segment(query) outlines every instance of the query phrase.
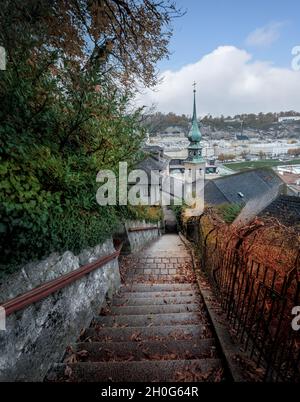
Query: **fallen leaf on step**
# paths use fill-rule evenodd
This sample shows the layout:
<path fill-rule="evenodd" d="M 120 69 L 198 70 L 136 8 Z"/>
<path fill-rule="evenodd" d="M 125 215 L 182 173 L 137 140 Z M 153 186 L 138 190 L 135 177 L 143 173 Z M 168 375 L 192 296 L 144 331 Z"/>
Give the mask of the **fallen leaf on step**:
<path fill-rule="evenodd" d="M 69 364 L 76 363 L 77 363 L 77 358 L 76 353 L 73 353 L 65 359 L 65 363 Z"/>
<path fill-rule="evenodd" d="M 77 351 L 77 356 L 82 357 L 87 357 L 89 353 L 87 350 L 82 350 L 78 352 Z"/>
<path fill-rule="evenodd" d="M 142 340 L 141 335 L 140 333 L 133 333 L 130 338 L 132 340 L 130 341 L 135 341 L 140 342 Z"/>
<path fill-rule="evenodd" d="M 67 365 L 64 372 L 64 375 L 69 378 L 71 377 L 73 371 L 72 371 L 71 367 Z"/>

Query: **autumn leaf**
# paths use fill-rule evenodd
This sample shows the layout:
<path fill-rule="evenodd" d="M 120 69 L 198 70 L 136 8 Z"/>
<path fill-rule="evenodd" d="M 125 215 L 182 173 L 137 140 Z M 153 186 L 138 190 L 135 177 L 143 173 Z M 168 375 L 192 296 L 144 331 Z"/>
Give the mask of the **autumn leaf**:
<path fill-rule="evenodd" d="M 73 372 L 70 366 L 67 365 L 64 372 L 64 375 L 69 378 L 71 377 Z"/>

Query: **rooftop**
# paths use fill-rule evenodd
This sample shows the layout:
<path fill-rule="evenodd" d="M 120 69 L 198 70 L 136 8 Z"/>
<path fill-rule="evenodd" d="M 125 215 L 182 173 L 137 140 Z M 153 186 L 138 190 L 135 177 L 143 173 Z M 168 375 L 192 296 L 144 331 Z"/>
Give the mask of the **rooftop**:
<path fill-rule="evenodd" d="M 151 171 L 162 171 L 167 167 L 169 163 L 169 159 L 165 158 L 163 158 L 159 160 L 154 157 L 151 155 L 147 157 L 137 165 L 137 168 L 145 171 L 146 172 L 148 177 L 150 178 L 151 176 Z"/>
<path fill-rule="evenodd" d="M 287 226 L 296 226 L 300 228 L 300 197 L 291 196 L 283 195 L 279 195 L 276 199 L 265 208 L 260 214 L 260 216 L 273 217 L 278 218 L 279 222 Z"/>
<path fill-rule="evenodd" d="M 293 173 L 287 172 L 279 172 L 280 176 L 285 183 L 288 184 L 297 184 L 297 180 L 298 182 L 300 179 L 300 174 Z"/>
<path fill-rule="evenodd" d="M 255 169 L 221 177 L 208 181 L 205 185 L 204 194 L 205 204 L 218 205 L 224 203 L 246 204 L 251 199 L 257 197 L 273 188 L 279 188 L 283 183 L 280 177 L 271 169 L 262 168 L 260 169 Z"/>

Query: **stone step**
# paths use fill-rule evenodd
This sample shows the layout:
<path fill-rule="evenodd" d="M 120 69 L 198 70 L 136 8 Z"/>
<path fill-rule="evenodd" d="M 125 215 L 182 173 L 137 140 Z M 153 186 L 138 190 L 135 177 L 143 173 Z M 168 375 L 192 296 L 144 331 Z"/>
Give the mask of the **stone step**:
<path fill-rule="evenodd" d="M 170 284 L 170 283 L 174 282 L 174 284 L 180 282 L 180 283 L 184 283 L 187 281 L 185 277 L 176 274 L 172 275 L 160 274 L 131 274 L 133 275 L 128 275 L 127 279 L 134 283 L 138 284 L 153 283 L 154 281 L 159 284 L 159 283 L 163 284 L 166 283 Z"/>
<path fill-rule="evenodd" d="M 113 306 L 110 310 L 111 315 L 136 315 L 159 314 L 181 313 L 186 312 L 194 312 L 199 311 L 199 305 L 195 303 L 191 304 L 178 304 L 168 305 L 166 304 L 142 306 L 123 306 L 117 307 Z"/>
<path fill-rule="evenodd" d="M 151 292 L 172 291 L 183 291 L 198 290 L 198 289 L 197 285 L 195 285 L 187 283 L 188 284 L 146 284 L 148 285 L 140 284 L 131 284 L 122 286 L 121 291 L 140 292 Z"/>
<path fill-rule="evenodd" d="M 149 297 L 137 298 L 133 295 L 130 297 L 121 297 L 113 299 L 113 306 L 139 306 L 154 305 L 185 304 L 190 305 L 188 304 L 193 304 L 199 302 L 199 297 L 188 296 L 176 297 L 175 296 L 171 297 Z M 151 296 L 151 294 L 148 295 Z"/>
<path fill-rule="evenodd" d="M 76 353 L 78 360 L 99 362 L 102 361 L 128 361 L 153 360 L 158 359 L 167 360 L 184 359 L 184 360 L 215 357 L 216 353 L 216 348 L 214 340 L 212 339 L 195 339 L 191 341 L 181 340 L 177 341 L 167 340 L 164 342 L 158 341 L 136 342 L 109 342 L 105 343 L 101 342 L 84 342 L 71 345 L 73 353 Z"/>
<path fill-rule="evenodd" d="M 196 297 L 200 298 L 200 296 L 199 292 L 192 290 L 188 290 L 190 291 L 170 291 L 158 292 L 154 291 L 150 293 L 152 298 L 161 297 Z M 137 292 L 123 291 L 125 292 L 121 292 L 119 296 L 116 296 L 116 300 L 120 297 L 124 298 L 128 297 L 132 297 L 139 298 L 145 297 L 149 298 L 149 292 L 145 291 L 146 292 Z"/>
<path fill-rule="evenodd" d="M 191 381 L 214 381 L 214 375 L 220 376 L 218 373 L 221 367 L 221 362 L 217 359 L 199 359 L 195 360 L 139 361 L 113 362 L 84 362 L 69 364 L 67 365 L 62 363 L 53 365 L 46 377 L 45 381 L 50 382 L 58 382 L 62 381 L 77 382 L 105 382 L 109 381 L 118 382 L 150 382 L 157 381 L 161 382 L 182 381 L 186 380 Z"/>
<path fill-rule="evenodd" d="M 97 326 L 114 327 L 134 326 L 135 327 L 159 326 L 164 325 L 176 325 L 197 324 L 201 320 L 201 316 L 197 313 L 193 312 L 185 312 L 183 313 L 157 314 L 139 315 L 108 316 L 100 316 L 94 317 L 93 324 Z"/>
<path fill-rule="evenodd" d="M 184 325 L 176 327 L 172 326 L 137 327 L 128 327 L 120 328 L 114 327 L 110 328 L 94 327 L 89 328 L 81 335 L 80 340 L 83 342 L 89 341 L 120 342 L 135 341 L 135 342 L 155 340 L 165 341 L 166 339 L 170 341 L 173 340 L 195 340 L 207 338 L 208 327 L 208 325 Z"/>

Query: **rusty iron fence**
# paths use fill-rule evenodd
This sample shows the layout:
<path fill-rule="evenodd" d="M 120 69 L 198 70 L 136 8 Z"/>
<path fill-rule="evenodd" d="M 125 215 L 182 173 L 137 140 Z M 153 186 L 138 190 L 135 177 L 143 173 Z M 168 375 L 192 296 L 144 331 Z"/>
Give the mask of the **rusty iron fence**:
<path fill-rule="evenodd" d="M 300 256 L 297 257 L 295 267 L 288 272 L 283 273 L 274 269 L 266 264 L 256 261 L 251 254 L 243 252 L 240 247 L 233 247 L 229 240 L 225 245 L 216 236 L 213 242 L 207 241 L 213 231 L 209 232 L 206 236 L 201 238 L 201 229 L 200 232 L 199 244 L 203 266 L 209 275 L 220 298 L 222 306 L 227 316 L 233 334 L 243 347 L 251 359 L 262 372 L 265 381 L 288 382 L 300 382 L 300 330 L 294 330 L 291 325 L 293 319 L 292 310 L 294 306 L 300 306 L 300 283 L 299 278 Z"/>

